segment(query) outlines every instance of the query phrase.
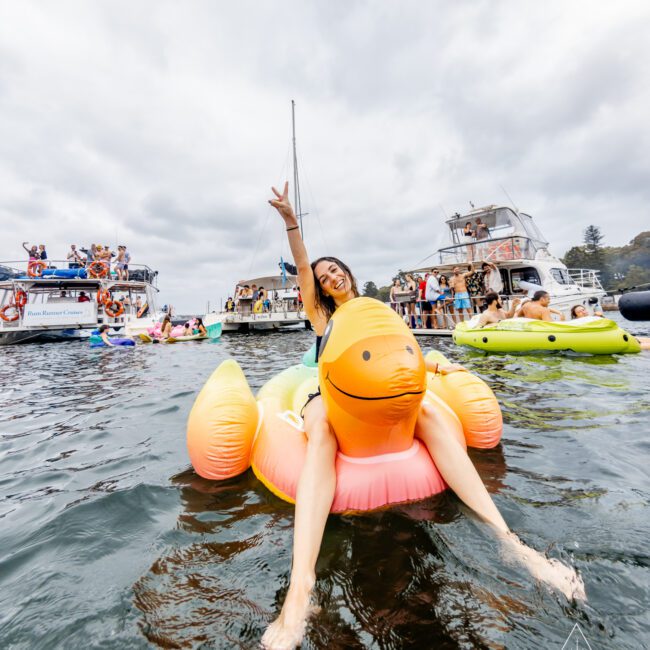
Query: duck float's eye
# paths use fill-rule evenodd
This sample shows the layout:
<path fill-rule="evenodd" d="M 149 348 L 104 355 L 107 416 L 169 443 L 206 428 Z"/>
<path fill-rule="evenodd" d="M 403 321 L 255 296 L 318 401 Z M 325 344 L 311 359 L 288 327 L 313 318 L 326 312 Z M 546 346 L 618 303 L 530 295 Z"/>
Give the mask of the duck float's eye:
<path fill-rule="evenodd" d="M 411 346 L 409 345 L 406 346 L 406 351 L 410 353 L 410 354 L 414 354 L 414 352 Z"/>
<path fill-rule="evenodd" d="M 368 361 L 371 357 L 371 356 L 370 352 L 366 350 L 362 354 L 363 359 L 366 361 Z"/>

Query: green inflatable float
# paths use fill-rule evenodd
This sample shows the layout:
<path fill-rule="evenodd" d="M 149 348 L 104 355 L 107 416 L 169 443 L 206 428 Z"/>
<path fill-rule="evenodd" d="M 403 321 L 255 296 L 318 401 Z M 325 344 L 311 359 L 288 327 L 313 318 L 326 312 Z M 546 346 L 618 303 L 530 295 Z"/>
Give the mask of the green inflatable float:
<path fill-rule="evenodd" d="M 614 321 L 605 318 L 587 317 L 570 321 L 549 322 L 523 318 L 506 319 L 498 323 L 475 329 L 471 327 L 471 321 L 457 324 L 452 337 L 455 343 L 490 352 L 525 352 L 541 350 L 548 351 L 572 351 L 578 353 L 599 354 L 638 353 L 642 349 L 636 338 L 619 327 Z"/>

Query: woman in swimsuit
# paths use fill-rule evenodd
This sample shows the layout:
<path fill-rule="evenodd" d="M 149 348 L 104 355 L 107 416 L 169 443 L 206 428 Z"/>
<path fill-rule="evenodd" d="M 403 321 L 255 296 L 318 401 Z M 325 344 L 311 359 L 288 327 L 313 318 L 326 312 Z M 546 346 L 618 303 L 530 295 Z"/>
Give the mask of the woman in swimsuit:
<path fill-rule="evenodd" d="M 401 283 L 398 277 L 393 280 L 393 284 L 390 288 L 389 297 L 391 308 L 401 315 L 400 305 L 397 301 L 396 294 L 402 291 Z"/>
<path fill-rule="evenodd" d="M 417 293 L 418 289 L 416 281 L 411 274 L 406 274 L 406 291 L 410 294 L 410 298 L 406 305 L 407 312 L 409 320 L 409 326 L 412 330 L 420 327 L 417 321 L 416 309 Z"/>
<path fill-rule="evenodd" d="M 198 317 L 197 317 L 195 321 L 193 332 L 193 334 L 197 335 L 205 336 L 207 335 L 207 331 L 203 323 L 202 318 Z"/>
<path fill-rule="evenodd" d="M 308 441 L 305 461 L 298 484 L 296 496 L 292 568 L 289 588 L 280 615 L 267 629 L 262 639 L 262 646 L 268 649 L 293 648 L 301 642 L 311 609 L 310 598 L 315 582 L 315 566 L 336 486 L 335 460 L 338 446 L 321 397 L 318 393 L 310 398 L 304 409 L 304 428 Z M 426 445 L 438 469 L 448 485 L 480 518 L 490 524 L 510 551 L 529 568 L 534 576 L 559 588 L 568 596 L 583 595 L 583 586 L 575 571 L 543 556 L 526 546 L 511 532 L 494 504 L 466 452 L 453 433 L 447 430 L 439 418 L 435 408 L 422 404 L 415 433 Z M 335 257 L 322 257 L 311 263 L 301 237 L 297 220 L 288 198 L 288 182 L 281 193 L 272 187 L 275 198 L 268 202 L 277 209 L 285 223 L 291 250 L 296 266 L 306 313 L 318 338 L 322 337 L 330 317 L 339 306 L 358 296 L 356 283 L 349 268 Z"/>
<path fill-rule="evenodd" d="M 161 325 L 160 336 L 161 339 L 166 339 L 170 337 L 172 328 L 171 318 L 170 318 L 169 314 L 166 314 L 163 320 Z"/>

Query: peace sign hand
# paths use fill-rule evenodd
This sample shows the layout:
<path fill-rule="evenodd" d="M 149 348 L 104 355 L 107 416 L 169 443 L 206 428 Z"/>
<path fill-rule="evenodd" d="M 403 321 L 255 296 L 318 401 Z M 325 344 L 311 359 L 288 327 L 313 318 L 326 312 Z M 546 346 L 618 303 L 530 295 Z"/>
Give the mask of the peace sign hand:
<path fill-rule="evenodd" d="M 288 189 L 289 185 L 287 180 L 284 186 L 283 192 L 281 195 L 275 187 L 271 188 L 277 198 L 269 200 L 269 204 L 276 208 L 288 226 L 292 226 L 298 224 L 292 207 L 288 198 Z"/>

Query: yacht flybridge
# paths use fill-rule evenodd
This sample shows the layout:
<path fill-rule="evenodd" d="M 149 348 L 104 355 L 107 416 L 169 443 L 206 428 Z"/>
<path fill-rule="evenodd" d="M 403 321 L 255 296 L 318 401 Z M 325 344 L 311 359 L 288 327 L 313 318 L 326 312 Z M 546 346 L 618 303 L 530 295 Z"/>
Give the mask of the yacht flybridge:
<path fill-rule="evenodd" d="M 593 307 L 599 304 L 605 292 L 598 278 L 598 271 L 591 269 L 568 269 L 562 261 L 550 253 L 547 242 L 530 215 L 506 206 L 491 205 L 475 209 L 463 215 L 457 213 L 447 220 L 452 245 L 440 249 L 420 262 L 412 272 L 425 273 L 435 268 L 448 277 L 456 266 L 465 272 L 470 262 L 479 270 L 482 262 L 491 262 L 498 268 L 503 282 L 502 296 L 507 299 L 516 297 L 520 298 L 541 288 L 550 294 L 552 307 L 560 311 L 569 319 L 572 306 L 579 304 Z M 482 239 L 464 234 L 467 222 L 471 224 L 470 230 L 476 231 L 477 222 L 484 224 L 488 229 L 481 228 Z M 446 326 L 453 330 L 453 321 Z"/>
<path fill-rule="evenodd" d="M 130 264 L 130 280 L 119 280 L 106 268 L 96 267 L 96 274 L 83 268 L 69 268 L 68 261 L 48 260 L 47 263 L 0 262 L 0 346 L 33 341 L 48 341 L 71 340 L 89 337 L 91 331 L 103 323 L 109 324 L 113 329 L 127 331 L 132 328 L 145 330 L 153 325 L 156 314 L 156 272 L 144 265 Z"/>

